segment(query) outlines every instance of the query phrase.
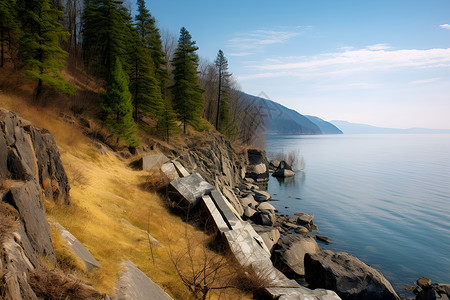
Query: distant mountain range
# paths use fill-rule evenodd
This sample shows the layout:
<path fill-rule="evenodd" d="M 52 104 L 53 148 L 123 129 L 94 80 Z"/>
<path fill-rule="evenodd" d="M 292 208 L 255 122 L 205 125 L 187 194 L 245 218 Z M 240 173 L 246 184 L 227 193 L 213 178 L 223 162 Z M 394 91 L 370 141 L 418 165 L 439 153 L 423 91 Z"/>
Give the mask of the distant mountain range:
<path fill-rule="evenodd" d="M 342 131 L 332 124 L 314 116 L 305 116 L 276 102 L 263 98 L 243 93 L 242 92 L 243 99 L 254 106 L 258 107 L 258 109 L 265 117 L 265 134 L 301 134 L 305 135 L 326 134 L 342 134 Z"/>
<path fill-rule="evenodd" d="M 345 121 L 338 120 L 334 120 L 329 122 L 338 127 L 342 130 L 344 134 L 446 134 L 450 133 L 450 129 L 438 129 L 416 128 L 404 129 L 386 128 L 373 126 L 365 124 L 352 123 Z"/>

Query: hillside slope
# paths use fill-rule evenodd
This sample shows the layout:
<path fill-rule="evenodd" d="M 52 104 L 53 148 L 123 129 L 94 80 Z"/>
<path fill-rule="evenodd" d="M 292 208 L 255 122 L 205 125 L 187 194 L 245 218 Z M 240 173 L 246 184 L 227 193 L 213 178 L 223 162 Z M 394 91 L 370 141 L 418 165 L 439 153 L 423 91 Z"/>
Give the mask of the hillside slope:
<path fill-rule="evenodd" d="M 220 255 L 206 248 L 211 238 L 200 229 L 186 222 L 167 207 L 167 202 L 151 188 L 158 184 L 159 175 L 133 169 L 130 164 L 136 157 L 126 159 L 96 141 L 85 136 L 76 118 L 68 111 L 31 105 L 24 98 L 0 92 L 0 106 L 13 110 L 39 127 L 48 129 L 54 136 L 61 154 L 61 159 L 68 176 L 71 187 L 70 193 L 72 205 L 68 206 L 57 205 L 52 201 L 45 201 L 48 223 L 58 222 L 70 231 L 94 256 L 103 267 L 88 272 L 80 267 L 58 243 L 58 232 L 52 229 L 55 252 L 60 266 L 63 270 L 92 285 L 102 293 L 114 294 L 114 288 L 124 260 L 131 260 L 155 282 L 165 290 L 175 299 L 192 299 L 192 295 L 182 283 L 172 262 L 188 250 L 190 241 L 199 246 L 192 251 L 192 260 L 200 265 L 205 257 Z M 251 298 L 250 294 L 239 290 L 229 289 L 226 299 Z M 146 230 L 165 247 L 150 246 Z M 90 131 L 101 131 L 92 119 L 82 121 L 90 124 Z M 190 264 L 183 264 L 180 268 L 188 270 Z"/>
<path fill-rule="evenodd" d="M 323 134 L 342 134 L 343 132 L 337 127 L 329 122 L 325 121 L 322 119 L 318 117 L 313 116 L 305 115 L 306 119 L 307 117 L 308 119 L 319 127 Z"/>
<path fill-rule="evenodd" d="M 320 134 L 322 133 L 319 127 L 307 118 L 296 111 L 270 100 L 243 93 L 242 96 L 246 102 L 258 107 L 260 112 L 265 116 L 265 134 Z"/>

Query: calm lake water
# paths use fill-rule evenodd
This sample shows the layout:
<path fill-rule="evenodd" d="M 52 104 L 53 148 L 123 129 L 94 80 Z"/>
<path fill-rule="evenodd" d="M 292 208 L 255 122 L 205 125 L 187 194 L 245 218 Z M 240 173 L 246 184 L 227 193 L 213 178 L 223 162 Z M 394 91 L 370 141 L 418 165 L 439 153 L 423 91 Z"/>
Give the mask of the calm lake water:
<path fill-rule="evenodd" d="M 429 277 L 433 282 L 450 283 L 450 135 L 393 135 L 333 135 L 311 136 L 266 136 L 266 151 L 270 159 L 271 153 L 297 151 L 304 158 L 305 168 L 303 172 L 297 172 L 295 177 L 284 181 L 271 177 L 268 186 L 268 192 L 281 201 L 270 202 L 283 214 L 293 215 L 296 211 L 315 214 L 314 222 L 319 228 L 318 234 L 328 236 L 332 242 L 329 246 L 319 242 L 320 247 L 336 251 L 345 251 L 353 254 L 366 263 L 380 270 L 400 294 L 402 285 L 411 284 L 421 276 Z"/>

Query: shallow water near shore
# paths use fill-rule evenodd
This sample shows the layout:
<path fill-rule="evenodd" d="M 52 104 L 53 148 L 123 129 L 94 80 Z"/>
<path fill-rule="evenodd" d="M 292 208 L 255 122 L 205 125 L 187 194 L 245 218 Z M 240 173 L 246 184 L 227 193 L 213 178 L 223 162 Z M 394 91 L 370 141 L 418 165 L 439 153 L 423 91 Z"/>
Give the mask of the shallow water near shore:
<path fill-rule="evenodd" d="M 270 202 L 283 214 L 292 215 L 297 212 L 310 213 L 314 214 L 314 222 L 320 230 L 312 233 L 328 236 L 332 242 L 328 245 L 318 242 L 320 247 L 336 251 L 346 251 L 356 256 L 361 260 L 381 271 L 399 293 L 404 293 L 402 285 L 412 285 L 419 277 L 424 276 L 437 283 L 450 283 L 450 135 L 392 135 L 332 135 L 308 136 L 288 135 L 266 136 L 266 152 L 270 159 L 271 153 L 297 151 L 304 159 L 306 166 L 303 172 L 296 172 L 295 177 L 282 180 L 271 177 L 268 186 L 268 192 L 278 201 Z"/>

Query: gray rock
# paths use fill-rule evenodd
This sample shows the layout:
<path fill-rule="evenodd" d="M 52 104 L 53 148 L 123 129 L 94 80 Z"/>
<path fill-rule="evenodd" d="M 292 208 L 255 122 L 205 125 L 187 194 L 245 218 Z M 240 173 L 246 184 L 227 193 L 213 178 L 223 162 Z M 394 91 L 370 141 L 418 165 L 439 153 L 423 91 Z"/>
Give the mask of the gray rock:
<path fill-rule="evenodd" d="M 305 271 L 304 260 L 305 254 L 310 253 L 316 253 L 320 250 L 315 240 L 312 236 L 308 235 L 303 235 L 293 235 L 283 236 L 278 242 L 280 249 L 274 250 L 279 256 L 282 262 L 287 266 L 289 271 L 301 276 L 305 276 Z"/>
<path fill-rule="evenodd" d="M 258 210 L 263 210 L 261 211 L 268 210 L 274 212 L 276 212 L 277 211 L 275 207 L 269 203 L 265 202 L 261 202 L 263 203 L 259 203 L 257 207 Z"/>
<path fill-rule="evenodd" d="M 261 202 L 269 200 L 271 197 L 271 195 L 270 194 L 266 192 L 261 190 L 255 190 L 257 189 L 253 190 L 254 195 L 254 199 L 259 202 Z"/>
<path fill-rule="evenodd" d="M 257 214 L 257 211 L 251 207 L 249 206 L 248 206 L 244 208 L 244 216 L 248 218 L 251 218 L 256 212 Z"/>
<path fill-rule="evenodd" d="M 265 211 L 259 211 L 252 216 L 251 220 L 255 222 L 256 224 L 266 226 L 272 226 L 274 225 L 276 221 L 276 217 L 274 213 Z"/>
<path fill-rule="evenodd" d="M 94 257 L 87 248 L 80 243 L 78 239 L 77 239 L 67 230 L 60 224 L 55 222 L 55 225 L 62 237 L 66 242 L 68 246 L 72 249 L 79 259 L 82 260 L 85 265 L 87 272 L 95 268 L 100 268 L 101 266 L 100 264 Z"/>
<path fill-rule="evenodd" d="M 242 198 L 240 198 L 240 202 L 243 207 L 245 207 L 249 206 L 255 209 L 258 204 L 258 202 L 253 199 L 255 198 L 251 195 L 247 195 L 246 197 Z"/>
<path fill-rule="evenodd" d="M 214 187 L 203 179 L 199 174 L 195 173 L 185 177 L 174 180 L 170 183 L 170 187 L 179 195 L 181 196 L 181 200 L 179 204 L 183 206 L 195 206 L 203 195 L 207 194 L 212 191 Z"/>
<path fill-rule="evenodd" d="M 149 278 L 130 261 L 125 261 L 124 264 L 125 269 L 120 276 L 119 280 L 115 288 L 117 300 L 140 300 L 145 299 L 164 300 L 168 300 L 172 299 L 166 292 Z"/>
<path fill-rule="evenodd" d="M 230 187 L 224 186 L 222 190 L 223 195 L 228 199 L 231 204 L 238 214 L 240 216 L 244 215 L 244 211 L 240 201 L 238 199 Z"/>
<path fill-rule="evenodd" d="M 302 213 L 304 214 L 295 214 L 298 215 L 297 222 L 297 224 L 301 225 L 310 224 L 313 222 L 314 215 L 312 214 L 308 214 Z"/>
<path fill-rule="evenodd" d="M 163 154 L 154 154 L 152 155 L 148 155 L 141 158 L 139 162 L 140 168 L 141 170 L 145 170 L 149 171 L 150 170 L 159 168 L 165 163 L 171 161 Z"/>
<path fill-rule="evenodd" d="M 303 226 L 297 226 L 294 230 L 296 233 L 301 234 L 308 234 L 309 232 L 308 228 L 307 228 Z"/>
<path fill-rule="evenodd" d="M 272 252 L 272 250 L 274 246 L 278 241 L 280 237 L 280 233 L 278 229 L 273 227 L 267 226 L 256 225 L 252 225 L 252 226 L 256 232 L 260 235 L 268 249 Z"/>
<path fill-rule="evenodd" d="M 319 235 L 315 235 L 316 239 L 319 241 L 321 241 L 327 244 L 331 242 L 330 241 L 328 237 Z"/>
<path fill-rule="evenodd" d="M 30 271 L 34 270 L 34 267 L 27 257 L 17 238 L 9 237 L 2 246 L 0 261 L 0 270 L 8 270 L 2 277 L 2 283 L 3 284 L 1 299 L 25 299 L 36 300 L 38 299 L 31 287 L 28 281 Z"/>
<path fill-rule="evenodd" d="M 70 187 L 67 176 L 60 160 L 60 154 L 53 137 L 48 131 L 44 129 L 40 130 L 30 125 L 28 121 L 22 119 L 12 112 L 0 108 L 0 180 L 9 177 L 13 179 L 29 181 L 33 180 L 40 183 L 46 197 L 52 199 L 58 203 L 70 204 L 70 198 L 69 193 Z"/>
<path fill-rule="evenodd" d="M 291 177 L 295 175 L 295 173 L 291 168 L 285 161 L 281 161 L 278 167 L 274 173 L 273 172 L 272 176 L 282 178 Z"/>
<path fill-rule="evenodd" d="M 25 182 L 17 182 L 13 184 L 8 195 L 7 193 L 8 202 L 14 205 L 20 214 L 20 219 L 23 224 L 27 236 L 36 254 L 46 256 L 52 264 L 56 264 L 56 257 L 53 250 L 49 225 L 46 218 L 45 210 L 38 185 L 35 181 L 29 181 Z"/>
<path fill-rule="evenodd" d="M 343 252 L 334 253 L 328 250 L 322 250 L 319 252 L 305 255 L 305 260 L 306 279 L 312 288 L 324 288 L 334 290 L 342 299 L 347 300 L 365 299 L 370 300 L 380 299 L 387 300 L 398 300 L 399 298 L 390 284 L 379 271 L 362 262 L 353 255 Z"/>
<path fill-rule="evenodd" d="M 265 152 L 264 150 L 252 149 L 248 149 L 247 154 L 249 163 L 246 170 L 246 178 L 250 178 L 258 182 L 264 182 L 268 181 L 269 177 L 268 168 L 268 164 Z"/>
<path fill-rule="evenodd" d="M 70 193 L 69 195 L 70 187 L 69 182 L 60 158 L 60 154 L 55 141 L 51 133 L 44 129 L 40 130 L 32 127 L 31 133 L 38 171 L 38 177 L 47 198 L 53 199 L 56 203 L 70 204 Z M 49 185 L 44 184 L 48 181 Z"/>

